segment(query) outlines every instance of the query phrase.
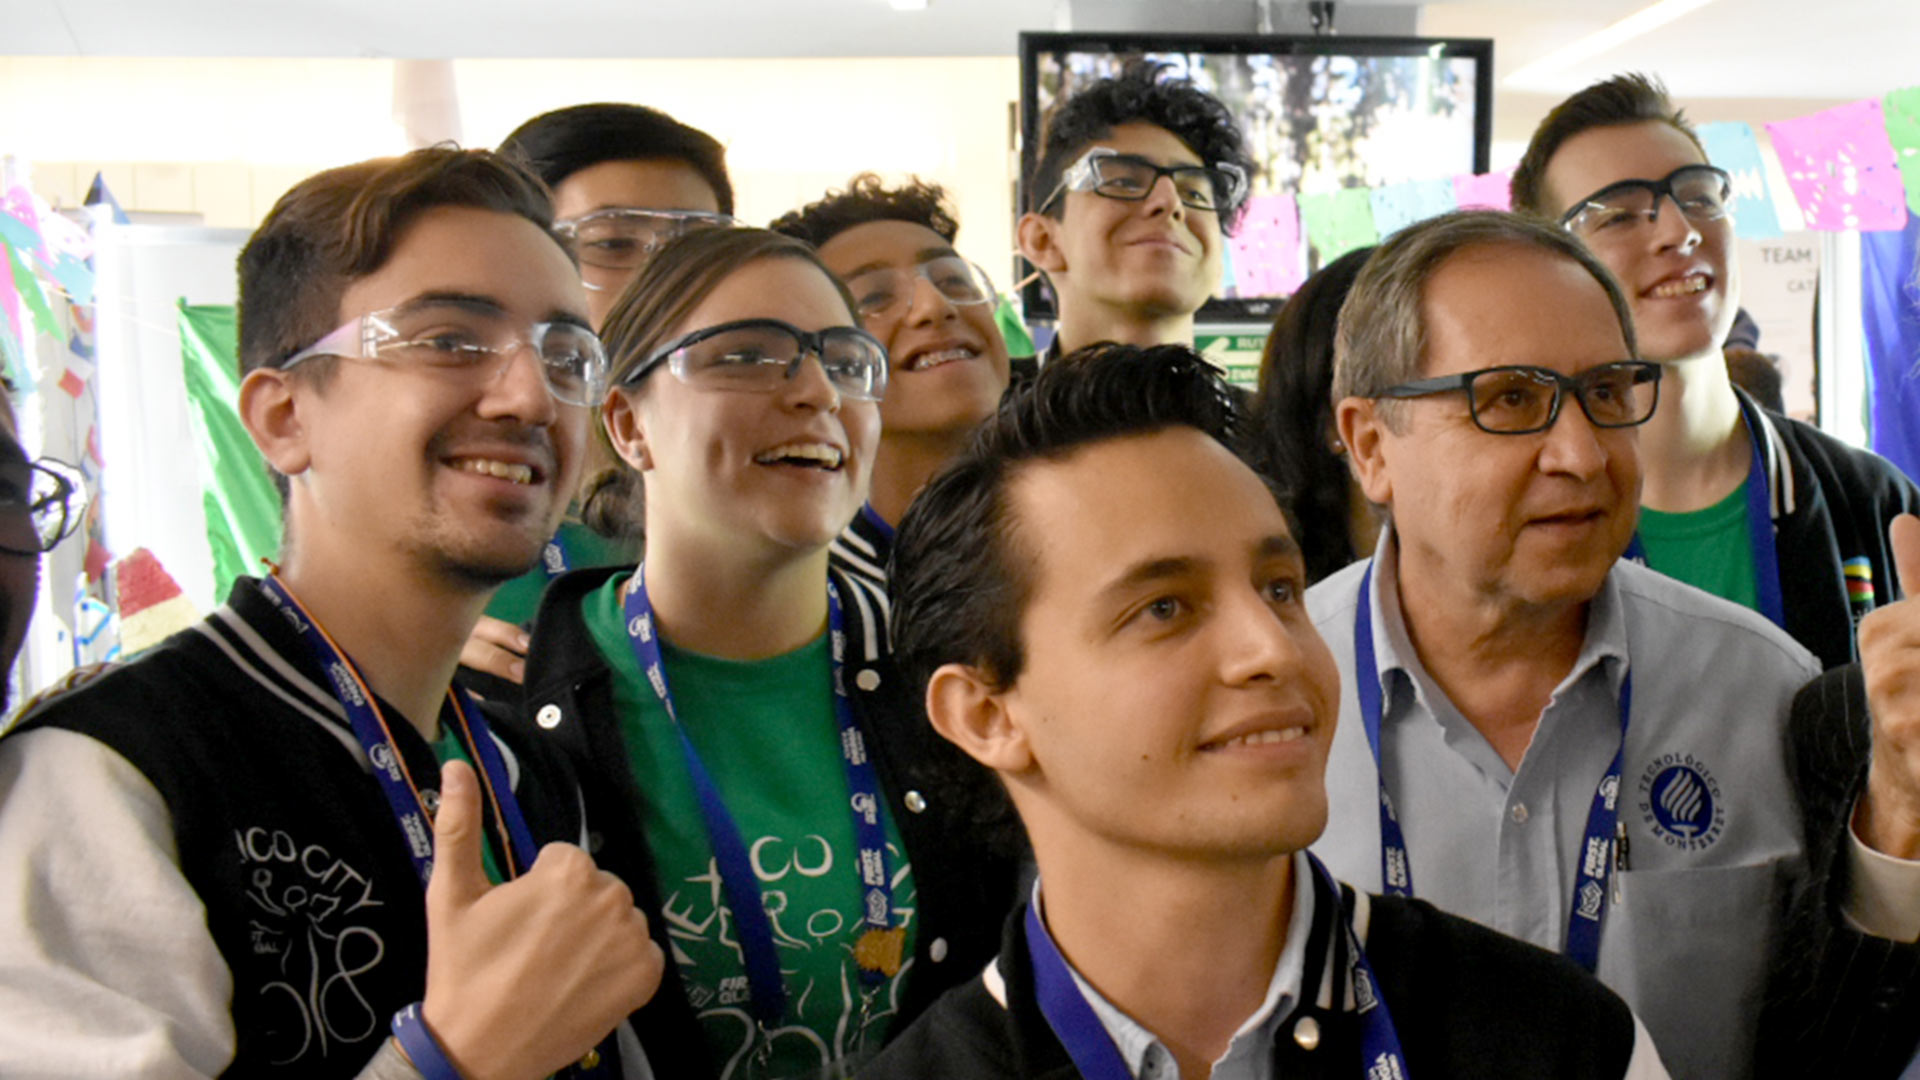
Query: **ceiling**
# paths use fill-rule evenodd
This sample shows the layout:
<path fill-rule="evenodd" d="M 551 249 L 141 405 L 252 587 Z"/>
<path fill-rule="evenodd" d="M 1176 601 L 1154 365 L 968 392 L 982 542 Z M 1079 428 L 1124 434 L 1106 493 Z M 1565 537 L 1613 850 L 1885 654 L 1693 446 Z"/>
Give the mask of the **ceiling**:
<path fill-rule="evenodd" d="M 675 58 L 1011 55 L 1020 29 L 1252 31 L 1261 18 L 1276 32 L 1308 32 L 1307 4 L 1293 0 L 931 0 L 926 11 L 897 12 L 882 0 L 469 0 L 0 0 L 1 54 L 46 56 L 563 57 Z M 1626 67 L 1659 72 L 1680 98 L 1852 99 L 1920 82 L 1912 46 L 1920 40 L 1920 3 L 1902 0 L 1714 0 L 1706 6 L 1582 64 L 1503 91 L 1560 95 Z M 1642 8 L 1648 0 L 1487 0 L 1414 6 L 1382 0 L 1339 0 L 1335 28 L 1343 32 L 1493 37 L 1502 75 Z"/>

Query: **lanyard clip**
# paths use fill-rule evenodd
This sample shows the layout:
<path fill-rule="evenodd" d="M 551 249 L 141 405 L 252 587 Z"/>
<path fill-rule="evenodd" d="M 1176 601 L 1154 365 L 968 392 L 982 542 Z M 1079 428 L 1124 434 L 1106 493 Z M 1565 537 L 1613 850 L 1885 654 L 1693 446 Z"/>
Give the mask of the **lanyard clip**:
<path fill-rule="evenodd" d="M 1623 890 L 1620 875 L 1628 869 L 1629 861 L 1629 841 L 1625 823 L 1616 821 L 1615 830 L 1612 882 L 1613 893 L 1612 900 L 1616 906 L 1621 904 L 1623 899 Z"/>

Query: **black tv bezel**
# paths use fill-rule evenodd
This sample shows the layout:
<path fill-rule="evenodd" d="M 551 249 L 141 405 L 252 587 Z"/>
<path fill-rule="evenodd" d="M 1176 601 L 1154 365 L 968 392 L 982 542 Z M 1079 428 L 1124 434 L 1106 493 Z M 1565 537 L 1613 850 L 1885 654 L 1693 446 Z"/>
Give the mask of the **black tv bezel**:
<path fill-rule="evenodd" d="M 1041 55 L 1067 52 L 1156 53 L 1202 53 L 1260 55 L 1292 55 L 1411 56 L 1431 54 L 1438 46 L 1442 58 L 1471 57 L 1477 61 L 1473 163 L 1475 173 L 1487 173 L 1491 154 L 1493 93 L 1493 40 L 1485 38 L 1441 38 L 1328 35 L 1275 35 L 1161 32 L 1024 31 L 1019 34 L 1021 93 L 1019 104 L 1020 170 L 1015 192 L 1015 219 L 1027 204 L 1026 178 L 1032 169 L 1039 124 L 1037 62 Z M 1270 320 L 1286 297 L 1211 299 L 1197 313 L 1198 321 L 1216 323 L 1264 323 Z M 1027 320 L 1052 319 L 1056 316 L 1051 296 L 1037 279 L 1022 289 L 1022 307 Z M 1032 272 L 1016 259 L 1016 282 Z"/>

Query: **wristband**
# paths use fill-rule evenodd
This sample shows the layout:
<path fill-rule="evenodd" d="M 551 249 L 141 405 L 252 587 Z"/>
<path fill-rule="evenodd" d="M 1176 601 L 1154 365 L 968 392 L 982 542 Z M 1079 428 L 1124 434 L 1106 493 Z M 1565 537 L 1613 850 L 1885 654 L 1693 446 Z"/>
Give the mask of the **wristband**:
<path fill-rule="evenodd" d="M 460 1072 L 450 1061 L 420 1014 L 421 1002 L 415 1002 L 398 1011 L 392 1018 L 391 1029 L 402 1050 L 426 1080 L 464 1080 Z"/>

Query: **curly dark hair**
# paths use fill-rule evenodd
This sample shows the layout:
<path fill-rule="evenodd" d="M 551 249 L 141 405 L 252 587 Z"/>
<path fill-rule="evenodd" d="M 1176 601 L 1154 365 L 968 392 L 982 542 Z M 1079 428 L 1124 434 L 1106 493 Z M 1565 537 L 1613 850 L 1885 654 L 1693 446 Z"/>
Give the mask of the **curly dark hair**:
<path fill-rule="evenodd" d="M 844 191 L 830 191 L 822 198 L 779 217 L 768 226 L 771 230 L 806 241 L 817 248 L 841 233 L 856 226 L 881 221 L 899 221 L 925 226 L 951 245 L 957 235 L 958 221 L 945 188 L 917 177 L 898 187 L 889 189 L 878 175 L 867 171 L 852 177 Z"/>
<path fill-rule="evenodd" d="M 1278 312 L 1261 359 L 1251 438 L 1254 459 L 1267 474 L 1287 477 L 1293 511 L 1310 581 L 1317 581 L 1368 554 L 1355 551 L 1348 529 L 1351 475 L 1346 459 L 1332 448 L 1330 437 L 1334 427 L 1332 390 L 1336 333 L 1340 309 L 1373 248 L 1365 247 L 1347 253 L 1310 276 Z"/>
<path fill-rule="evenodd" d="M 1684 134 L 1706 158 L 1705 150 L 1683 111 L 1672 105 L 1664 85 L 1655 77 L 1637 73 L 1624 73 L 1584 88 L 1553 108 L 1534 132 L 1522 159 L 1513 172 L 1510 188 L 1514 210 L 1545 218 L 1557 217 L 1561 209 L 1550 204 L 1544 176 L 1551 159 L 1568 140 L 1593 128 L 1653 121 L 1664 122 Z M 1586 193 L 1561 193 L 1568 200 Z"/>
<path fill-rule="evenodd" d="M 1026 180 L 1025 196 L 1029 212 L 1049 213 L 1042 204 L 1060 183 L 1063 173 L 1089 145 L 1109 136 L 1115 126 L 1136 122 L 1152 124 L 1174 135 L 1207 164 L 1232 163 L 1252 177 L 1256 171 L 1243 131 L 1227 106 L 1186 79 L 1162 79 L 1170 65 L 1138 59 L 1128 62 L 1120 74 L 1076 89 L 1052 108 L 1045 119 L 1034 165 Z M 1237 226 L 1245 208 L 1244 201 L 1221 214 L 1222 230 L 1230 233 Z M 1049 216 L 1058 217 L 1063 211 L 1056 208 Z"/>

